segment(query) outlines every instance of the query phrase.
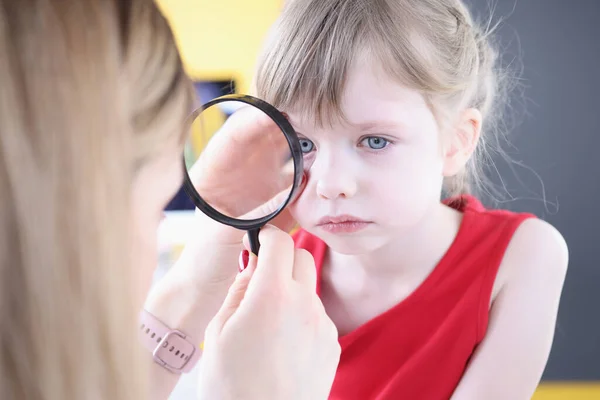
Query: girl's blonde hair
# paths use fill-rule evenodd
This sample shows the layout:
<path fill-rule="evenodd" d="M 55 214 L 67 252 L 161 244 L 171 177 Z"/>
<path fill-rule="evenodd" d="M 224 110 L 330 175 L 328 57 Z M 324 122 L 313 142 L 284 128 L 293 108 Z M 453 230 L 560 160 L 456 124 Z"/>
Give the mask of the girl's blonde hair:
<path fill-rule="evenodd" d="M 137 333 L 136 275 L 141 272 L 131 253 L 131 186 L 137 169 L 161 150 L 167 140 L 183 140 L 183 122 L 194 95 L 183 69 L 170 29 L 152 0 L 0 0 L 0 325 L 0 399 L 14 399 L 145 399 L 147 358 L 142 361 Z"/>
<path fill-rule="evenodd" d="M 481 111 L 485 120 L 479 145 L 464 171 L 444 181 L 446 195 L 459 195 L 484 185 L 483 166 L 487 164 L 493 151 L 501 152 L 499 131 L 491 117 L 500 117 L 498 108 L 508 87 L 501 81 L 506 75 L 501 73 L 497 60 L 497 51 L 491 40 L 491 31 L 487 32 L 475 22 L 463 2 L 459 0 L 289 0 L 273 28 L 259 61 L 255 83 L 257 95 L 282 109 L 295 110 L 311 116 L 320 124 L 330 121 L 331 116 L 343 117 L 340 103 L 349 69 L 360 51 L 366 51 L 369 56 L 378 61 L 390 77 L 422 93 L 430 106 L 442 130 L 451 125 L 461 109 L 473 107 Z"/>

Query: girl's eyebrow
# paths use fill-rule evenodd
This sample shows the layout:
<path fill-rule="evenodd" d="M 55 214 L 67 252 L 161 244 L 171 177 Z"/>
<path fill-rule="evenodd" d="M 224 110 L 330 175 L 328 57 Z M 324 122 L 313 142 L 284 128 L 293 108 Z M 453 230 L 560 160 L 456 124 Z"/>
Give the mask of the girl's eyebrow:
<path fill-rule="evenodd" d="M 404 125 L 396 121 L 378 120 L 368 121 L 352 124 L 352 126 L 362 131 L 367 131 L 377 129 L 393 129 L 404 128 Z"/>
<path fill-rule="evenodd" d="M 384 120 L 374 120 L 370 121 L 366 121 L 355 123 L 349 123 L 349 127 L 358 131 L 364 132 L 365 131 L 388 130 L 404 130 L 407 128 L 406 125 L 398 121 Z M 297 135 L 306 137 L 300 130 L 293 125 L 295 125 L 291 119 L 290 121 Z"/>

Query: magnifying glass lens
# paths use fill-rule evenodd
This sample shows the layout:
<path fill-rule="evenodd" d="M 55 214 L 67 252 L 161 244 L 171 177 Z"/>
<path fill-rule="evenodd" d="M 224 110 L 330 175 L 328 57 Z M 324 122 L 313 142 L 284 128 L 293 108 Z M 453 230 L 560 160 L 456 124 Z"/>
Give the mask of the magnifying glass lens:
<path fill-rule="evenodd" d="M 255 233 L 286 206 L 301 182 L 302 169 L 302 155 L 296 134 L 286 118 L 272 106 L 260 100 L 249 96 L 233 95 L 217 99 L 205 105 L 190 118 L 191 133 L 184 150 L 184 161 L 186 172 L 185 188 L 197 207 L 214 219 L 226 224 Z"/>

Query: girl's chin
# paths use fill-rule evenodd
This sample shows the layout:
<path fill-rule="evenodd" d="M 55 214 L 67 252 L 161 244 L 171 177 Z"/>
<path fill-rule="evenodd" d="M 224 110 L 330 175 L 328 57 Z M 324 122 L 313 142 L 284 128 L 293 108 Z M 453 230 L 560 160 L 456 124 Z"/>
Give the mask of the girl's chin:
<path fill-rule="evenodd" d="M 349 235 L 338 235 L 325 232 L 313 231 L 312 234 L 318 237 L 325 242 L 329 249 L 337 253 L 345 255 L 354 256 L 365 255 L 373 252 L 385 245 L 386 242 L 383 238 L 370 235 L 361 235 L 357 234 Z"/>

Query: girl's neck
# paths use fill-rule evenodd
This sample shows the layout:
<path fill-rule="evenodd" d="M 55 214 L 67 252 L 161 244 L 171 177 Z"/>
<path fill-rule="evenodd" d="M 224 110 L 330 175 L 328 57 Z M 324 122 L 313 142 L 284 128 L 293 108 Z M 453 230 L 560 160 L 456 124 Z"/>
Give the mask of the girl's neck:
<path fill-rule="evenodd" d="M 453 243 L 462 222 L 462 213 L 440 203 L 436 203 L 418 226 L 392 238 L 386 245 L 368 254 L 356 255 L 345 255 L 329 250 L 327 268 L 331 270 L 327 274 L 337 275 L 336 272 L 346 274 L 350 273 L 363 274 L 373 278 L 387 279 L 388 278 L 422 273 L 424 269 L 433 269 L 439 262 Z"/>

